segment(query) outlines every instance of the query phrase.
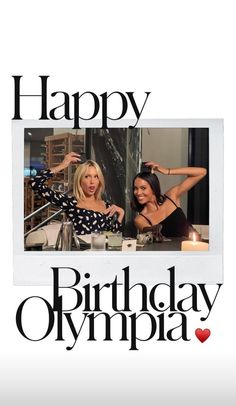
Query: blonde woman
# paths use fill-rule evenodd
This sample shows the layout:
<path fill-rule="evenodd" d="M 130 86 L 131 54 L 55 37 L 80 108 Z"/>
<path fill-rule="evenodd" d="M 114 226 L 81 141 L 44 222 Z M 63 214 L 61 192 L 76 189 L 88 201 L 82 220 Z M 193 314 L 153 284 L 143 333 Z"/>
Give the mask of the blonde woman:
<path fill-rule="evenodd" d="M 46 180 L 66 168 L 71 164 L 75 164 L 80 162 L 80 155 L 72 152 L 65 156 L 62 163 L 52 168 L 43 171 L 38 175 L 31 179 L 31 187 L 47 200 L 64 210 L 70 220 L 73 224 L 75 230 L 78 235 L 89 234 L 98 231 L 120 231 L 124 214 L 124 210 L 120 207 L 102 200 L 102 195 L 105 185 L 103 174 L 99 166 L 96 162 L 89 160 L 84 163 L 79 165 L 74 175 L 74 181 L 73 196 L 64 195 L 51 189 L 45 185 Z M 115 221 L 113 217 L 117 212 L 117 218 Z"/>

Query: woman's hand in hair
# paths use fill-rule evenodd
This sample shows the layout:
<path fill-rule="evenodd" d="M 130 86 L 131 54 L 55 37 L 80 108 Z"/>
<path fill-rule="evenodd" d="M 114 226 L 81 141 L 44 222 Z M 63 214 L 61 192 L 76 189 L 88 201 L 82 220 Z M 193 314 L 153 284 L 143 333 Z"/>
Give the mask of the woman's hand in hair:
<path fill-rule="evenodd" d="M 151 168 L 152 171 L 156 171 L 162 174 L 167 175 L 169 174 L 169 169 L 162 166 L 158 163 L 152 162 L 154 161 L 149 161 L 148 163 L 147 161 L 145 165 L 150 168 Z"/>
<path fill-rule="evenodd" d="M 73 152 L 69 152 L 71 153 L 66 154 L 62 163 L 62 165 L 66 168 L 72 163 L 79 163 L 81 161 L 80 156 L 79 154 Z"/>
<path fill-rule="evenodd" d="M 104 214 L 108 215 L 108 217 L 113 217 L 116 212 L 118 215 L 118 216 L 117 220 L 121 223 L 123 219 L 124 215 L 124 210 L 120 207 L 113 204 L 110 206 L 105 210 L 104 209 Z"/>
<path fill-rule="evenodd" d="M 80 155 L 74 152 L 69 152 L 71 153 L 66 154 L 61 164 L 58 165 L 50 169 L 52 173 L 56 173 L 67 168 L 71 163 L 77 163 L 77 164 L 81 161 L 80 159 Z"/>

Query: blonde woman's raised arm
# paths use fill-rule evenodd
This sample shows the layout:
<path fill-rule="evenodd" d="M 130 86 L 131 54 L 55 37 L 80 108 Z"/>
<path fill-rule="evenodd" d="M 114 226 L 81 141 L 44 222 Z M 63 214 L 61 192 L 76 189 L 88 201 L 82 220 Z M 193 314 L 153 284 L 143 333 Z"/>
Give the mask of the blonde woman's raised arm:
<path fill-rule="evenodd" d="M 79 163 L 80 161 L 80 155 L 76 153 L 72 152 L 71 152 L 67 154 L 66 154 L 62 162 L 54 167 L 51 167 L 50 170 L 52 173 L 56 173 L 60 172 L 60 171 L 65 169 L 72 163 Z"/>

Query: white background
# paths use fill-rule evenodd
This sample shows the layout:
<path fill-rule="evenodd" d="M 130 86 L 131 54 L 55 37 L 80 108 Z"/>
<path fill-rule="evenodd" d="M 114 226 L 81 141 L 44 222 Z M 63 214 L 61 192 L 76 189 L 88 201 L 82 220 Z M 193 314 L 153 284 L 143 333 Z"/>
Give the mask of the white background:
<path fill-rule="evenodd" d="M 1 324 L 0 337 L 1 365 L 1 384 L 0 399 L 2 405 L 95 405 L 142 405 L 170 405 L 175 404 L 190 405 L 234 405 L 236 400 L 235 377 L 236 373 L 235 328 L 235 297 L 234 230 L 235 226 L 234 217 L 235 190 L 234 186 L 235 160 L 234 148 L 235 126 L 235 24 L 234 1 L 174 1 L 86 1 L 49 2 L 43 0 L 39 2 L 23 1 L 9 1 L 2 12 L 1 33 L 2 44 L 1 73 L 1 190 L 1 293 L 0 298 Z M 26 297 L 34 294 L 49 295 L 49 288 L 35 287 L 12 287 L 12 250 L 11 149 L 11 118 L 13 114 L 13 82 L 11 75 L 18 74 L 28 78 L 29 88 L 38 75 L 50 74 L 55 90 L 64 90 L 70 92 L 90 90 L 99 93 L 106 91 L 134 91 L 142 97 L 144 90 L 153 92 L 145 108 L 143 118 L 225 118 L 225 230 L 224 265 L 225 283 L 206 326 L 211 329 L 211 336 L 203 345 L 193 337 L 189 343 L 161 343 L 153 341 L 136 352 L 129 352 L 126 343 L 88 343 L 84 340 L 71 352 L 66 351 L 64 344 L 53 342 L 53 337 L 39 343 L 30 343 L 21 337 L 15 326 L 15 313 L 18 305 Z M 29 106 L 27 119 L 33 118 L 33 112 Z M 193 321 L 191 327 L 202 327 Z"/>

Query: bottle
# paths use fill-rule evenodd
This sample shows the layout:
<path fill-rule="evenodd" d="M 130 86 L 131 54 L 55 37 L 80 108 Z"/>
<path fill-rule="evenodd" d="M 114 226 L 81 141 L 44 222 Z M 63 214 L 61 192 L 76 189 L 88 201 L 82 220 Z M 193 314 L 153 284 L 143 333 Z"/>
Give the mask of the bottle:
<path fill-rule="evenodd" d="M 62 224 L 61 241 L 61 250 L 64 251 L 71 251 L 72 247 L 72 223 L 70 222 L 63 222 Z"/>

